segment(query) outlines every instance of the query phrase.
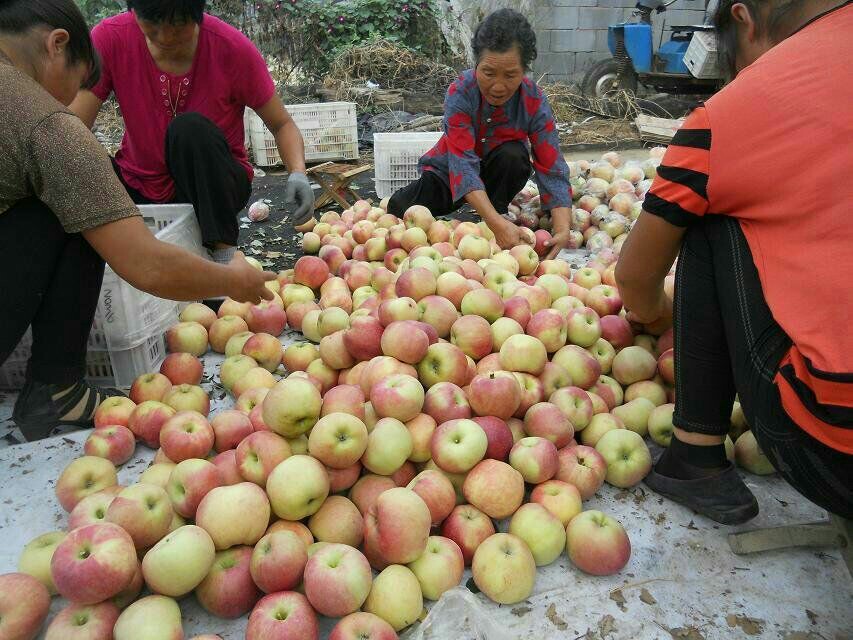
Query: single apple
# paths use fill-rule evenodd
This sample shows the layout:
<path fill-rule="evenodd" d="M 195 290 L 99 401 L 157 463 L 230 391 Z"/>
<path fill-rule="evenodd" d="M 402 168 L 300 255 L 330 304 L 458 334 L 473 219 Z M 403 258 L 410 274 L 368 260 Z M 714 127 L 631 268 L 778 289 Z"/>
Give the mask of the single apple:
<path fill-rule="evenodd" d="M 364 603 L 370 591 L 373 579 L 370 565 L 364 555 L 356 549 L 347 545 L 331 543 L 325 546 L 310 557 L 305 567 L 304 578 L 305 593 L 313 608 L 320 614 L 331 617 L 342 617 L 358 610 Z"/>
<path fill-rule="evenodd" d="M 524 479 L 521 473 L 508 464 L 499 460 L 485 459 L 479 463 L 467 474 L 463 486 L 463 493 L 467 501 L 490 517 L 496 519 L 504 519 L 509 517 L 517 510 L 524 500 Z"/>
<path fill-rule="evenodd" d="M 209 491 L 201 501 L 196 512 L 195 523 L 204 529 L 211 537 L 217 550 L 227 549 L 236 545 L 254 545 L 264 534 L 269 522 L 270 510 L 270 502 L 262 489 L 250 482 L 244 482 L 234 485 L 217 487 Z"/>
<path fill-rule="evenodd" d="M 526 543 L 517 536 L 506 533 L 496 533 L 485 540 L 477 547 L 472 563 L 472 573 L 475 584 L 490 599 L 500 604 L 513 604 L 525 600 L 532 593 L 535 580 L 536 566 L 534 558 Z"/>
<path fill-rule="evenodd" d="M 536 566 L 545 566 L 555 561 L 562 553 L 566 545 L 566 539 L 565 528 L 559 519 L 543 506 L 537 503 L 529 503 L 520 507 L 513 515 L 510 521 L 508 532 L 518 537 L 525 542 L 533 556 Z"/>
<path fill-rule="evenodd" d="M 51 574 L 57 592 L 71 601 L 82 604 L 94 604 L 111 598 L 126 588 L 133 578 L 138 566 L 134 543 L 131 537 L 122 527 L 109 523 L 82 526 L 70 532 L 54 551 L 51 561 Z"/>
<path fill-rule="evenodd" d="M 568 555 L 573 564 L 586 573 L 594 575 L 611 575 L 619 572 L 627 563 L 630 557 L 631 547 L 627 533 L 619 522 L 599 511 L 593 510 L 583 512 L 574 517 L 569 523 L 566 530 L 566 544 Z"/>
<path fill-rule="evenodd" d="M 204 609 L 215 616 L 230 619 L 237 618 L 250 611 L 261 595 L 252 578 L 250 568 L 253 551 L 252 546 L 235 546 L 217 552 L 211 570 L 194 591 L 196 598 Z"/>
<path fill-rule="evenodd" d="M 610 431 L 602 435 L 595 446 L 596 450 L 601 454 L 607 464 L 607 473 L 605 479 L 609 484 L 621 488 L 627 488 L 638 484 L 651 470 L 652 463 L 651 456 L 642 436 L 632 431 L 623 428 Z"/>

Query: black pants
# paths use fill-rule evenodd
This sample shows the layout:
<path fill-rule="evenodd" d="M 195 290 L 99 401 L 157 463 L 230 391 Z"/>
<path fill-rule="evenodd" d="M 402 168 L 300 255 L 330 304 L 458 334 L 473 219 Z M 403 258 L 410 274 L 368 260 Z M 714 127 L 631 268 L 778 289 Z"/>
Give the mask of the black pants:
<path fill-rule="evenodd" d="M 687 231 L 678 264 L 674 315 L 676 368 L 676 396 L 675 425 L 689 432 L 724 436 L 729 430 L 732 405 L 737 392 L 747 420 L 759 444 L 774 466 L 791 485 L 808 499 L 831 512 L 847 518 L 853 518 L 853 458 L 824 445 L 795 424 L 783 410 L 778 389 L 773 381 L 781 360 L 791 345 L 791 340 L 774 319 L 766 302 L 748 244 L 738 222 L 727 216 L 706 216 Z"/>
<path fill-rule="evenodd" d="M 238 214 L 246 205 L 251 195 L 251 183 L 244 167 L 233 156 L 223 133 L 212 121 L 197 113 L 185 113 L 176 117 L 168 126 L 165 144 L 166 163 L 170 174 L 176 185 L 176 192 L 173 201 L 193 204 L 200 225 L 203 244 L 210 247 L 217 243 L 233 246 L 237 246 L 239 233 Z M 136 204 L 151 204 L 155 203 L 136 190 L 126 184 L 117 165 L 113 159 L 115 171 Z"/>
<path fill-rule="evenodd" d="M 525 185 L 531 174 L 531 164 L 528 150 L 523 143 L 515 141 L 500 145 L 488 153 L 481 162 L 481 177 L 490 200 L 497 211 L 502 214 L 506 213 L 512 200 Z M 454 202 L 448 185 L 432 171 L 424 171 L 418 180 L 394 193 L 388 202 L 388 212 L 400 218 L 409 206 L 420 205 L 427 207 L 436 216 L 448 214 L 460 208 L 466 202 L 462 200 Z"/>
<path fill-rule="evenodd" d="M 67 234 L 54 213 L 42 202 L 33 197 L 18 203 L 0 215 L 0 286 L 3 301 L 0 305 L 0 363 L 4 362 L 20 341 L 28 326 L 32 325 L 33 342 L 28 374 L 39 382 L 70 385 L 84 377 L 87 343 L 102 283 L 105 263 L 80 234 Z"/>

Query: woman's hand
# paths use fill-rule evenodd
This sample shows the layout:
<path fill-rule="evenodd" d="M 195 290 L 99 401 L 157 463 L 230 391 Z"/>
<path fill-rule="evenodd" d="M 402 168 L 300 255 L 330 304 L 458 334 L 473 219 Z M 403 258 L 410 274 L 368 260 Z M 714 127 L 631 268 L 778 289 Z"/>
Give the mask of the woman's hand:
<path fill-rule="evenodd" d="M 651 306 L 652 311 L 646 314 L 638 314 L 629 310 L 626 319 L 630 322 L 641 324 L 655 328 L 662 328 L 661 332 L 671 326 L 673 313 L 673 301 L 661 290 L 660 294 L 655 304 Z"/>
<path fill-rule="evenodd" d="M 495 217 L 488 220 L 487 224 L 495 236 L 495 241 L 501 249 L 511 249 L 512 247 L 524 244 L 529 244 L 529 238 L 522 234 L 519 227 L 500 216 L 496 215 Z"/>
<path fill-rule="evenodd" d="M 273 292 L 266 286 L 266 282 L 277 279 L 275 273 L 259 270 L 247 262 L 243 253 L 237 251 L 227 267 L 230 273 L 230 283 L 228 296 L 239 302 L 248 302 L 256 304 L 262 300 L 273 300 Z"/>
<path fill-rule="evenodd" d="M 571 240 L 570 231 L 566 230 L 555 234 L 550 239 L 545 242 L 545 246 L 550 249 L 543 259 L 544 260 L 551 260 L 555 258 L 561 250 L 569 246 Z"/>

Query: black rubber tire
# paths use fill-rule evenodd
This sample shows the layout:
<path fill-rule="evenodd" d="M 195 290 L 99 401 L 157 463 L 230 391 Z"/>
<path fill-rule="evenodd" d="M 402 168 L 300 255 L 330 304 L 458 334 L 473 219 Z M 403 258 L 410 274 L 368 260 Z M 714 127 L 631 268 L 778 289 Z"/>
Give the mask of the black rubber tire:
<path fill-rule="evenodd" d="M 605 98 L 608 92 L 602 93 L 596 89 L 601 79 L 609 75 L 615 76 L 615 81 L 611 87 L 611 91 L 615 91 L 624 90 L 632 93 L 636 93 L 638 83 L 636 74 L 630 69 L 625 76 L 618 76 L 618 66 L 616 60 L 612 58 L 609 58 L 595 63 L 585 74 L 581 83 L 581 89 L 583 94 L 591 98 Z"/>

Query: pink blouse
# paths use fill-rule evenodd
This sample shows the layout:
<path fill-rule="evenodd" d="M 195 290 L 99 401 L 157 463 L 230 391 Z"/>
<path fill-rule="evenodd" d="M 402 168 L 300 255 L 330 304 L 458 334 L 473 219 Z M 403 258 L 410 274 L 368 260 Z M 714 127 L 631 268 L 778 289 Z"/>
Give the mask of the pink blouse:
<path fill-rule="evenodd" d="M 195 112 L 205 116 L 222 130 L 233 155 L 245 168 L 250 179 L 254 176 L 245 150 L 243 116 L 245 106 L 258 110 L 275 95 L 275 86 L 263 57 L 249 39 L 238 30 L 213 16 L 205 14 L 200 26 L 197 50 L 190 70 L 186 75 L 176 76 L 158 69 L 148 49 L 145 38 L 132 13 L 126 12 L 100 22 L 92 31 L 93 42 L 102 59 L 102 78 L 92 92 L 103 101 L 114 92 L 125 121 L 125 132 L 116 160 L 127 183 L 153 201 L 166 203 L 174 198 L 175 186 L 168 172 L 165 159 L 166 128 L 177 113 Z"/>

